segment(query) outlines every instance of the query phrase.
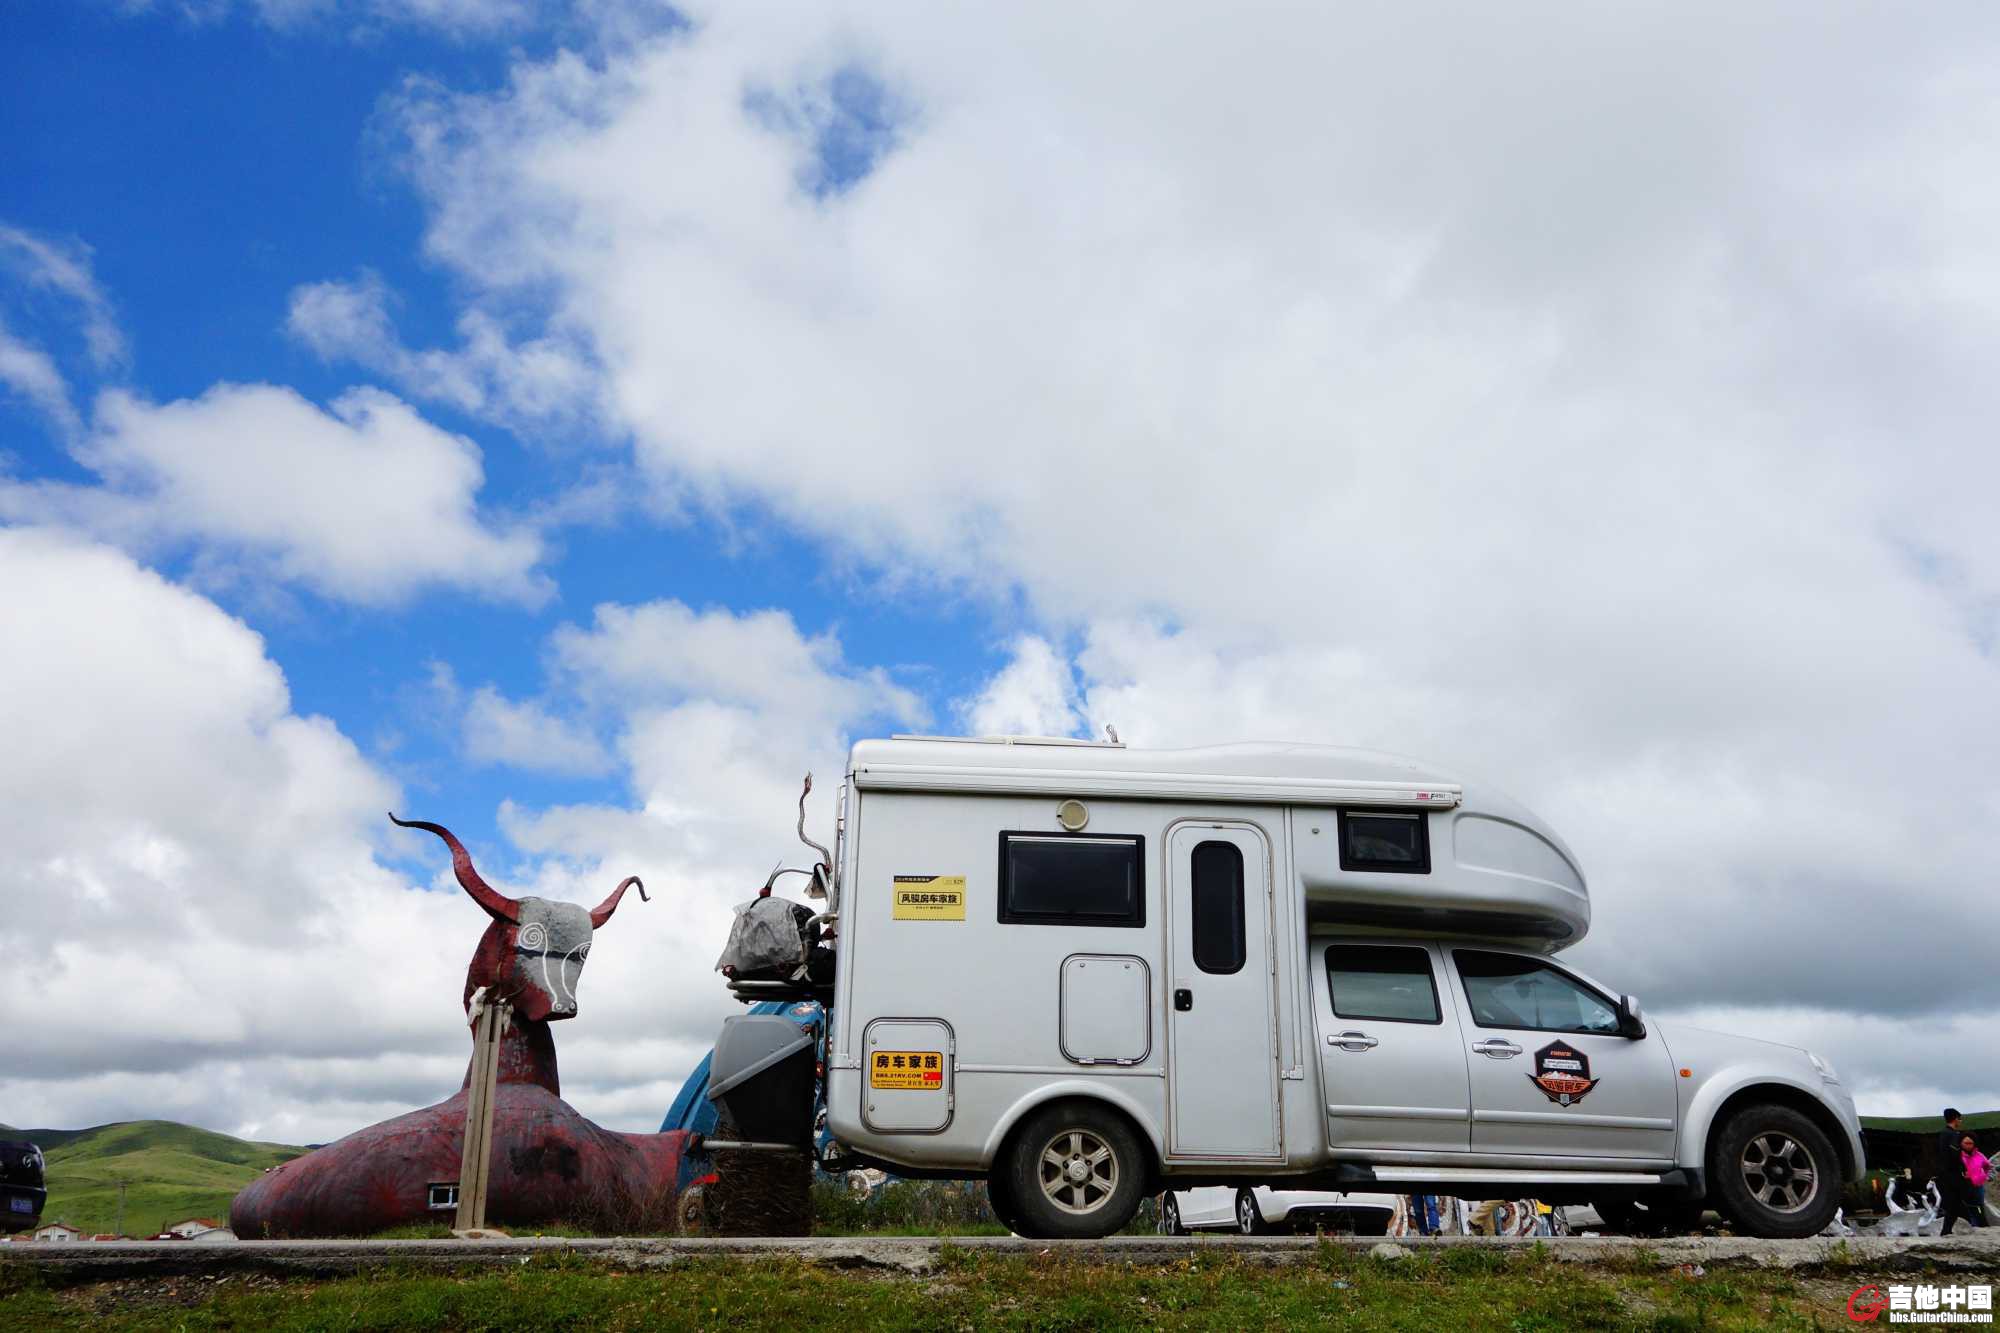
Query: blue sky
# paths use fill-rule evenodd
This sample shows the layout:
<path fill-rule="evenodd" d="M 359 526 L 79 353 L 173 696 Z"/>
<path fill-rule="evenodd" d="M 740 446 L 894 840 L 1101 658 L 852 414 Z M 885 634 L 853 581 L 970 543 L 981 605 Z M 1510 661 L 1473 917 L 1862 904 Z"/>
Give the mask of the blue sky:
<path fill-rule="evenodd" d="M 328 19 L 276 30 L 241 11 L 195 22 L 168 7 L 131 16 L 110 5 L 33 5 L 10 11 L 0 65 L 9 134 L 3 220 L 41 235 L 84 244 L 130 344 L 130 364 L 103 378 L 160 401 L 197 396 L 218 381 L 281 383 L 322 404 L 367 377 L 317 356 L 285 332 L 285 309 L 299 284 L 371 270 L 397 293 L 397 329 L 414 344 L 450 338 L 454 280 L 422 257 L 425 218 L 382 127 L 382 102 L 416 75 L 468 91 L 495 88 L 521 53 L 547 50 L 555 34 L 529 26 L 501 43 L 407 27 L 356 35 Z M 216 599 L 263 634 L 289 682 L 296 711 L 328 715 L 409 785 L 411 807 L 476 839 L 497 839 L 493 815 L 503 798 L 535 805 L 611 798 L 616 780 L 499 770 L 462 760 L 455 726 L 428 689 L 433 663 L 444 663 L 467 688 L 490 683 L 513 696 L 543 687 L 540 642 L 557 623 L 585 618 L 596 603 L 676 598 L 697 607 L 784 608 L 807 634 L 836 632 L 852 661 L 889 666 L 941 716 L 999 665 L 1018 616 L 1004 599 L 877 588 L 869 574 L 762 514 L 752 501 L 721 519 L 700 513 L 564 529 L 546 569 L 561 591 L 536 610 L 435 590 L 391 610 L 356 609 L 302 589 L 220 589 Z M 477 442 L 485 467 L 481 506 L 516 511 L 566 487 L 616 436 L 549 449 L 446 405 L 430 419 Z M 890 116 L 874 83 L 845 74 L 834 90 L 844 114 L 812 136 L 819 151 L 802 183 L 815 192 L 836 191 L 866 172 L 884 146 Z M 87 480 L 45 418 L 17 395 L 5 399 L 7 448 L 15 476 Z M 66 311 L 32 299 L 10 309 L 20 327 L 84 360 Z M 193 553 L 162 553 L 155 567 L 186 578 Z"/>
<path fill-rule="evenodd" d="M 321 1139 L 428 1100 L 463 1067 L 454 1000 L 473 929 L 431 846 L 386 828 L 385 805 L 458 828 L 497 880 L 585 902 L 634 870 L 665 891 L 606 936 L 563 1049 L 569 1095 L 604 1124 L 652 1126 L 728 1007 L 709 971 L 732 905 L 787 849 L 798 774 L 834 773 L 851 738 L 902 729 L 1119 733 L 1141 746 L 1294 739 L 1410 752 L 1497 781 L 1561 828 L 1590 875 L 1596 915 L 1577 962 L 1668 1014 L 1823 1047 L 1877 1111 L 2000 1104 L 1988 1024 L 2000 987 L 1978 934 L 1937 927 L 1977 913 L 2000 769 L 2000 525 L 1995 525 L 2000 203 L 2000 19 L 1975 2 L 1902 13 L 1701 4 L 1163 8 L 1143 25 L 1110 8 L 607 0 L 75 0 L 0 13 L 0 614 L 0 948 L 24 957 L 49 1018 L 0 1085 L 0 1121 L 70 1125 L 158 1113 L 270 1138 Z M 292 1018 L 337 1005 L 338 1030 Z"/>

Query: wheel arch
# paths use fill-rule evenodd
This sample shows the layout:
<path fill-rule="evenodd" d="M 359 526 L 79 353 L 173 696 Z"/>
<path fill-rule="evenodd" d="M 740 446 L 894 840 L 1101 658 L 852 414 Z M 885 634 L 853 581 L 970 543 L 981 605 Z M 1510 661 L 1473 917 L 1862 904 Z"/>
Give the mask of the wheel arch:
<path fill-rule="evenodd" d="M 1716 1095 L 1697 1120 L 1691 1114 L 1688 1133 L 1682 1144 L 1681 1165 L 1708 1170 L 1707 1157 L 1716 1129 L 1738 1110 L 1755 1104 L 1774 1104 L 1798 1111 L 1812 1121 L 1828 1138 L 1840 1160 L 1842 1181 L 1856 1179 L 1862 1166 L 1848 1127 L 1822 1097 L 1800 1084 L 1766 1078 L 1744 1082 Z"/>
<path fill-rule="evenodd" d="M 1016 1100 L 995 1122 L 983 1149 L 982 1160 L 989 1171 L 997 1165 L 1019 1129 L 1032 1115 L 1058 1103 L 1073 1101 L 1094 1103 L 1111 1110 L 1127 1122 L 1145 1151 L 1148 1194 L 1161 1180 L 1162 1140 L 1138 1100 L 1119 1088 L 1102 1086 L 1105 1081 L 1066 1080 L 1042 1086 Z"/>

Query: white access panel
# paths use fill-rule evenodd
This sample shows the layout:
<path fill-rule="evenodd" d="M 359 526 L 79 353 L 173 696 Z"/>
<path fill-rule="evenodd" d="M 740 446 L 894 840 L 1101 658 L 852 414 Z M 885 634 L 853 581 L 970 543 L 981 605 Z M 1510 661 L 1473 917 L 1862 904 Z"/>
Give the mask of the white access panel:
<path fill-rule="evenodd" d="M 1132 955 L 1074 954 L 1063 961 L 1061 976 L 1061 1050 L 1066 1060 L 1083 1065 L 1130 1065 L 1142 1062 L 1150 1054 L 1152 1001 L 1149 969 L 1144 960 Z"/>
<path fill-rule="evenodd" d="M 943 1132 L 951 1122 L 955 1102 L 954 1089 L 955 1042 L 950 1024 L 938 1019 L 878 1019 L 867 1026 L 862 1044 L 862 1119 L 867 1128 L 877 1131 L 922 1134 Z"/>

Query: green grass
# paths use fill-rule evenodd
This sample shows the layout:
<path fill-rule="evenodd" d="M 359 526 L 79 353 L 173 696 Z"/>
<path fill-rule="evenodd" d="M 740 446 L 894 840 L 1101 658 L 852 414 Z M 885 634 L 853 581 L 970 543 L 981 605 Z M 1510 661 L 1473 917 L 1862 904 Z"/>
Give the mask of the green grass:
<path fill-rule="evenodd" d="M 109 1232 L 116 1226 L 119 1180 L 125 1180 L 124 1234 L 153 1234 L 166 1224 L 191 1217 L 207 1217 L 226 1224 L 230 1201 L 236 1192 L 266 1168 L 302 1154 L 304 1148 L 247 1141 L 173 1122 L 136 1120 L 74 1131 L 0 1129 L 0 1136 L 27 1138 L 42 1146 L 47 1162 L 48 1199 L 42 1221 L 62 1222 L 89 1232 Z"/>
<path fill-rule="evenodd" d="M 1308 1264 L 1272 1268 L 1223 1254 L 1199 1253 L 1169 1265 L 1071 1261 L 1057 1250 L 1047 1257 L 995 1257 L 957 1251 L 932 1275 L 900 1277 L 782 1262 L 689 1260 L 660 1271 L 627 1271 L 570 1256 L 543 1256 L 508 1271 L 452 1276 L 412 1270 L 323 1282 L 266 1279 L 131 1281 L 51 1288 L 0 1267 L 1 1327 L 131 1329 L 431 1329 L 728 1328 L 1015 1329 L 1348 1327 L 1373 1330 L 1740 1329 L 1846 1327 L 1844 1302 L 1856 1279 L 1847 1274 L 1750 1270 L 1691 1277 L 1669 1270 L 1591 1267 L 1557 1262 L 1542 1251 L 1508 1255 L 1457 1249 L 1388 1262 L 1325 1246 Z"/>

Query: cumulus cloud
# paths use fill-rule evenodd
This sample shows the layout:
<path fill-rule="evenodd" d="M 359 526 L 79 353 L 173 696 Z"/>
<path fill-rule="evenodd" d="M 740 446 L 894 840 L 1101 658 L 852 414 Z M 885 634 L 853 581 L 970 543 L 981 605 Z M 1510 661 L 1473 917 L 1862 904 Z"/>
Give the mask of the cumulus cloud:
<path fill-rule="evenodd" d="M 0 518 L 66 523 L 135 549 L 194 547 L 215 577 L 245 574 L 297 582 L 333 598 L 380 605 L 400 602 L 431 586 L 463 588 L 502 600 L 534 604 L 546 599 L 552 585 L 536 568 L 545 551 L 538 535 L 524 527 L 498 528 L 480 517 L 475 498 L 484 478 L 479 451 L 470 441 L 439 429 L 398 399 L 379 390 L 353 389 L 323 409 L 278 386 L 220 384 L 195 399 L 156 404 L 120 390 L 101 396 L 89 433 L 72 449 L 79 461 L 101 476 L 100 486 L 31 481 L 0 485 Z"/>
<path fill-rule="evenodd" d="M 596 738 L 580 727 L 554 715 L 535 702 L 509 700 L 489 684 L 476 689 L 465 707 L 463 718 L 464 748 L 469 757 L 478 761 L 561 775 L 584 776 L 603 774 L 610 766 L 611 758 Z"/>
<path fill-rule="evenodd" d="M 1061 736 L 1073 735 L 1079 725 L 1075 682 L 1069 664 L 1046 639 L 1033 635 L 1021 635 L 1013 642 L 1011 660 L 988 680 L 976 695 L 964 701 L 958 712 L 971 735 L 999 734 Z"/>
<path fill-rule="evenodd" d="M 10 742 L 0 775 L 0 944 L 36 1017 L 11 1035 L 0 1095 L 10 1123 L 65 1125 L 162 1114 L 268 1139 L 316 1142 L 450 1093 L 467 1054 L 457 990 L 484 919 L 461 896 L 430 839 L 388 827 L 381 812 L 403 805 L 395 786 L 327 719 L 294 714 L 283 674 L 247 626 L 111 549 L 56 530 L 0 528 L 0 724 Z M 507 891 L 596 903 L 623 874 L 642 874 L 656 901 L 627 900 L 592 952 L 580 1017 L 559 1033 L 566 1095 L 587 1114 L 624 1129 L 651 1129 L 733 1005 L 711 970 L 734 904 L 754 894 L 776 857 L 807 858 L 792 832 L 800 774 L 839 772 L 847 727 L 913 707 L 907 696 L 843 662 L 830 636 L 803 636 L 781 615 L 612 607 L 564 642 L 620 737 L 630 803 L 502 812 L 516 850 L 473 844 L 483 874 Z M 612 666 L 669 623 L 694 639 L 666 669 L 682 689 L 724 676 L 733 654 L 751 645 L 778 658 L 765 682 L 722 700 L 637 688 Z M 439 867 L 428 886 L 413 886 L 381 863 L 386 853 Z M 831 781 L 808 812 L 816 834 L 831 841 Z M 551 706 L 577 703 L 575 683 L 551 692 Z M 539 704 L 509 713 L 545 720 Z"/>
<path fill-rule="evenodd" d="M 1976 979 L 1939 991 L 1867 972 L 1858 936 L 1956 966 L 1971 956 L 1946 927 L 1982 876 L 1974 828 L 2000 806 L 1993 607 L 2000 602 L 2000 535 L 1987 514 L 2000 459 L 1976 434 L 2000 405 L 1988 362 L 2000 292 L 1980 240 L 2000 201 L 1989 117 L 1996 16 L 1971 4 L 1907 14 L 1673 6 L 1234 10 L 1150 27 L 1137 57 L 1128 16 L 1018 6 L 970 20 L 935 7 L 694 5 L 691 27 L 591 62 L 569 54 L 520 63 L 500 92 L 461 95 L 414 85 L 400 107 L 410 172 L 432 211 L 426 246 L 482 301 L 535 292 L 590 346 L 610 412 L 648 470 L 709 495 L 754 501 L 886 573 L 1014 594 L 1058 637 L 1081 636 L 1081 712 L 1137 740 L 1299 736 L 1462 758 L 1560 821 L 1597 881 L 1601 939 L 1658 998 L 1952 1015 L 1993 997 Z M 842 152 L 810 109 L 858 100 L 880 112 L 866 151 Z M 1009 721 L 1043 721 L 1026 657 L 987 693 Z"/>
<path fill-rule="evenodd" d="M 266 1062 L 454 1055 L 449 921 L 457 907 L 444 895 L 413 890 L 374 859 L 373 840 L 396 790 L 327 719 L 293 714 L 284 679 L 257 635 L 204 599 L 136 566 L 124 555 L 55 531 L 0 529 L 0 728 L 8 736 L 8 762 L 0 767 L 0 941 L 33 1020 L 14 1025 L 0 1093 L 11 1123 L 65 1124 L 176 1108 L 219 1128 L 234 1128 L 284 1108 L 316 1137 L 344 1128 L 309 1109 Z"/>

